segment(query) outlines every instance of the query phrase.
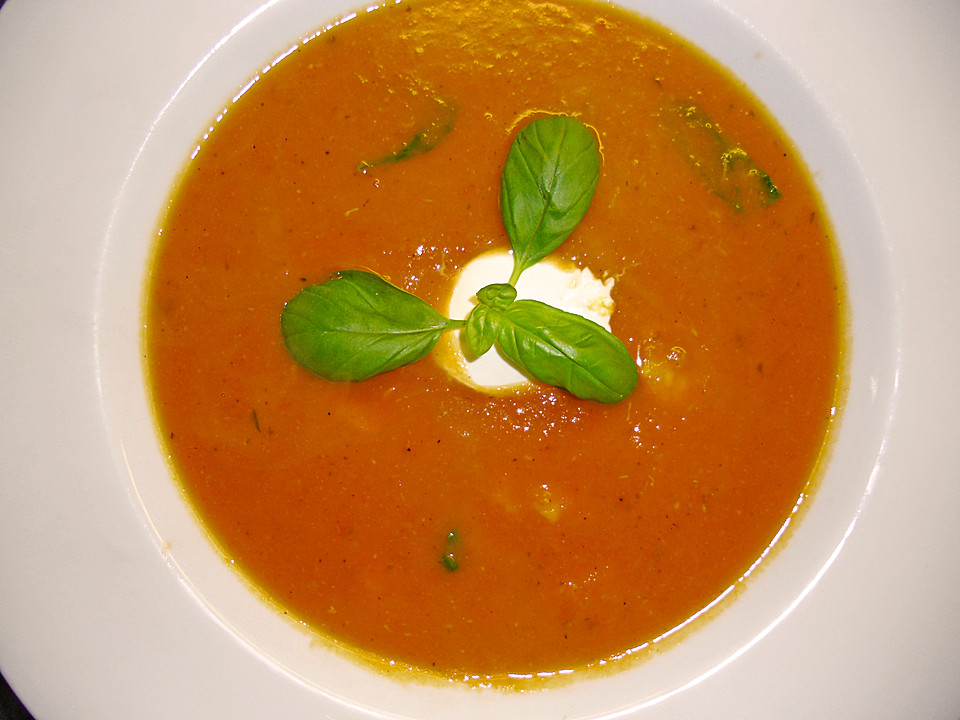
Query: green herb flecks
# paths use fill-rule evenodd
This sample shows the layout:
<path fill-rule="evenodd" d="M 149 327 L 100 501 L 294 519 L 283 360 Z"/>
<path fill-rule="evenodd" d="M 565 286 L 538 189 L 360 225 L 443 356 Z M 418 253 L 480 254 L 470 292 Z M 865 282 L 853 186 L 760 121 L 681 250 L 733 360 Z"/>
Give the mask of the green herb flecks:
<path fill-rule="evenodd" d="M 459 534 L 454 530 L 451 530 L 446 537 L 443 551 L 440 558 L 440 563 L 448 570 L 452 572 L 458 570 L 460 566 L 459 556 L 460 544 Z"/>
<path fill-rule="evenodd" d="M 638 381 L 636 362 L 622 342 L 603 327 L 583 317 L 537 301 L 517 299 L 515 284 L 521 273 L 557 248 L 571 233 L 587 212 L 598 180 L 600 161 L 597 139 L 592 131 L 573 117 L 555 116 L 534 120 L 521 130 L 512 146 L 503 174 L 503 218 L 516 262 L 509 282 L 488 285 L 477 292 L 478 303 L 463 321 L 444 317 L 423 301 L 370 272 L 352 270 L 341 272 L 325 283 L 309 286 L 288 302 L 281 316 L 281 330 L 290 353 L 304 368 L 332 381 L 360 381 L 425 358 L 446 330 L 461 329 L 465 349 L 477 358 L 496 346 L 508 360 L 532 378 L 565 389 L 579 398 L 614 404 L 632 393 Z"/>
<path fill-rule="evenodd" d="M 710 190 L 739 212 L 750 208 L 767 207 L 781 198 L 781 193 L 768 174 L 758 167 L 749 154 L 738 144 L 726 137 L 704 112 L 694 104 L 666 109 L 661 115 L 661 124 L 671 134 L 673 141 L 695 169 Z"/>

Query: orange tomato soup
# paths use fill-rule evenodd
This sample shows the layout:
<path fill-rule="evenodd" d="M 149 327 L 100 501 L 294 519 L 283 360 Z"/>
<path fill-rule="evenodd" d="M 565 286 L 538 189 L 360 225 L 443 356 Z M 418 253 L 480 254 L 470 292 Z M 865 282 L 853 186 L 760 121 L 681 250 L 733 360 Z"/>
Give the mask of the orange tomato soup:
<path fill-rule="evenodd" d="M 366 655 L 449 676 L 478 679 L 583 668 L 622 657 L 684 622 L 738 581 L 765 550 L 808 490 L 835 414 L 842 373 L 843 297 L 837 257 L 819 202 L 795 150 L 755 98 L 709 59 L 660 28 L 606 6 L 561 2 L 439 0 L 394 4 L 319 34 L 260 77 L 225 113 L 186 170 L 171 199 L 149 279 L 144 341 L 158 424 L 180 483 L 223 553 L 279 606 L 321 633 Z M 614 280 L 612 330 L 638 359 L 641 383 L 627 400 L 607 407 L 544 385 L 499 397 L 481 393 L 452 379 L 433 357 L 361 383 L 331 383 L 298 366 L 285 349 L 278 319 L 285 303 L 304 287 L 349 267 L 373 270 L 443 311 L 459 268 L 485 250 L 509 247 L 498 209 L 500 174 L 516 129 L 539 112 L 573 114 L 597 132 L 604 160 L 595 199 L 584 220 L 556 255 Z M 721 137 L 769 175 L 783 196 L 775 202 L 738 204 L 717 191 L 701 157 Z M 451 121 L 433 150 L 399 162 L 361 168 L 402 146 L 442 115 Z M 695 108 L 701 122 L 684 142 L 676 108 Z"/>

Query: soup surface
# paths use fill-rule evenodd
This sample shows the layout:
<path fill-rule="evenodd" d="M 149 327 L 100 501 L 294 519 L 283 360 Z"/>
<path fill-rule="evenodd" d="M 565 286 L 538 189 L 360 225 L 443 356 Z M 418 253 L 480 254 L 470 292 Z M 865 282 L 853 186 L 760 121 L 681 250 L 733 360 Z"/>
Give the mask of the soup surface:
<path fill-rule="evenodd" d="M 843 301 L 840 275 L 827 224 L 799 157 L 756 99 L 708 59 L 664 30 L 605 6 L 562 2 L 425 0 L 390 5 L 318 34 L 262 75 L 230 105 L 187 167 L 166 215 L 148 283 L 145 339 L 149 378 L 162 435 L 184 491 L 227 557 L 284 610 L 322 633 L 364 654 L 453 677 L 488 679 L 582 668 L 624 657 L 678 626 L 738 582 L 767 548 L 807 492 L 837 407 L 841 368 Z M 641 380 L 630 398 L 610 406 L 583 400 L 546 385 L 499 395 L 480 392 L 453 379 L 434 356 L 361 383 L 331 383 L 298 366 L 285 348 L 279 321 L 284 304 L 305 286 L 350 268 L 373 270 L 443 311 L 460 267 L 484 251 L 509 247 L 498 207 L 500 176 L 512 138 L 528 118 L 555 113 L 572 114 L 597 132 L 602 152 L 602 173 L 590 211 L 555 256 L 614 281 L 612 329 L 637 359 Z M 429 151 L 392 157 L 416 137 Z M 767 175 L 781 196 L 770 198 Z"/>

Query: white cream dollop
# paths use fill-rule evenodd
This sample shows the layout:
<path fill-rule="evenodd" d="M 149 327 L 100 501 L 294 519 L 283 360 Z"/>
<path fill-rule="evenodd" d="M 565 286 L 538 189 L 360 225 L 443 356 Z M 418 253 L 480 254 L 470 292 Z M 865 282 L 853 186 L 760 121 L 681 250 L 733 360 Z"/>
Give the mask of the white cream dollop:
<path fill-rule="evenodd" d="M 566 311 L 584 316 L 610 330 L 610 318 L 615 308 L 611 293 L 614 283 L 613 278 L 600 280 L 588 269 L 547 259 L 525 270 L 516 285 L 518 299 L 535 299 Z M 468 358 L 461 344 L 461 331 L 446 334 L 437 356 L 441 364 L 452 376 L 468 385 L 490 393 L 510 392 L 531 383 L 531 379 L 503 357 L 495 347 L 479 358 Z M 495 250 L 481 254 L 462 268 L 456 281 L 446 313 L 449 318 L 464 319 L 477 303 L 476 292 L 488 284 L 507 281 L 513 269 L 513 256 L 508 250 Z"/>

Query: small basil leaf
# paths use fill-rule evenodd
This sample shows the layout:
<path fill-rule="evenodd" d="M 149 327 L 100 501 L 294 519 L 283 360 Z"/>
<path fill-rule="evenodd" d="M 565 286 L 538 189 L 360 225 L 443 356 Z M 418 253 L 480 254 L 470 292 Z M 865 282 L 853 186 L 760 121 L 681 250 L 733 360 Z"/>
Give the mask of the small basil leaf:
<path fill-rule="evenodd" d="M 522 271 L 538 262 L 564 242 L 584 216 L 592 200 L 600 173 L 600 156 L 597 140 L 592 130 L 574 118 L 567 116 L 551 116 L 534 120 L 521 130 L 513 142 L 502 174 L 501 191 L 501 212 L 514 254 L 514 269 L 509 283 L 514 284 Z"/>
<path fill-rule="evenodd" d="M 477 304 L 466 317 L 463 335 L 463 342 L 470 353 L 476 358 L 482 356 L 492 347 L 498 334 L 501 321 L 502 310 L 485 304 Z"/>
<path fill-rule="evenodd" d="M 598 324 L 579 315 L 569 313 L 537 301 L 524 299 L 516 301 L 504 311 L 497 344 L 502 353 L 519 367 L 540 381 L 563 388 L 580 398 L 612 403 L 622 400 L 632 392 L 638 382 L 638 372 L 634 358 L 618 338 Z"/>
<path fill-rule="evenodd" d="M 517 289 L 512 285 L 504 283 L 498 283 L 485 286 L 477 294 L 477 298 L 482 304 L 501 309 L 505 309 L 509 305 L 517 298 Z"/>
<path fill-rule="evenodd" d="M 308 286 L 287 303 L 281 315 L 281 328 L 287 348 L 297 362 L 307 369 L 327 379 L 339 381 L 360 381 L 422 359 L 431 351 L 444 331 L 455 324 L 438 313 L 427 303 L 370 272 L 351 270 L 341 272 L 325 283 Z"/>

